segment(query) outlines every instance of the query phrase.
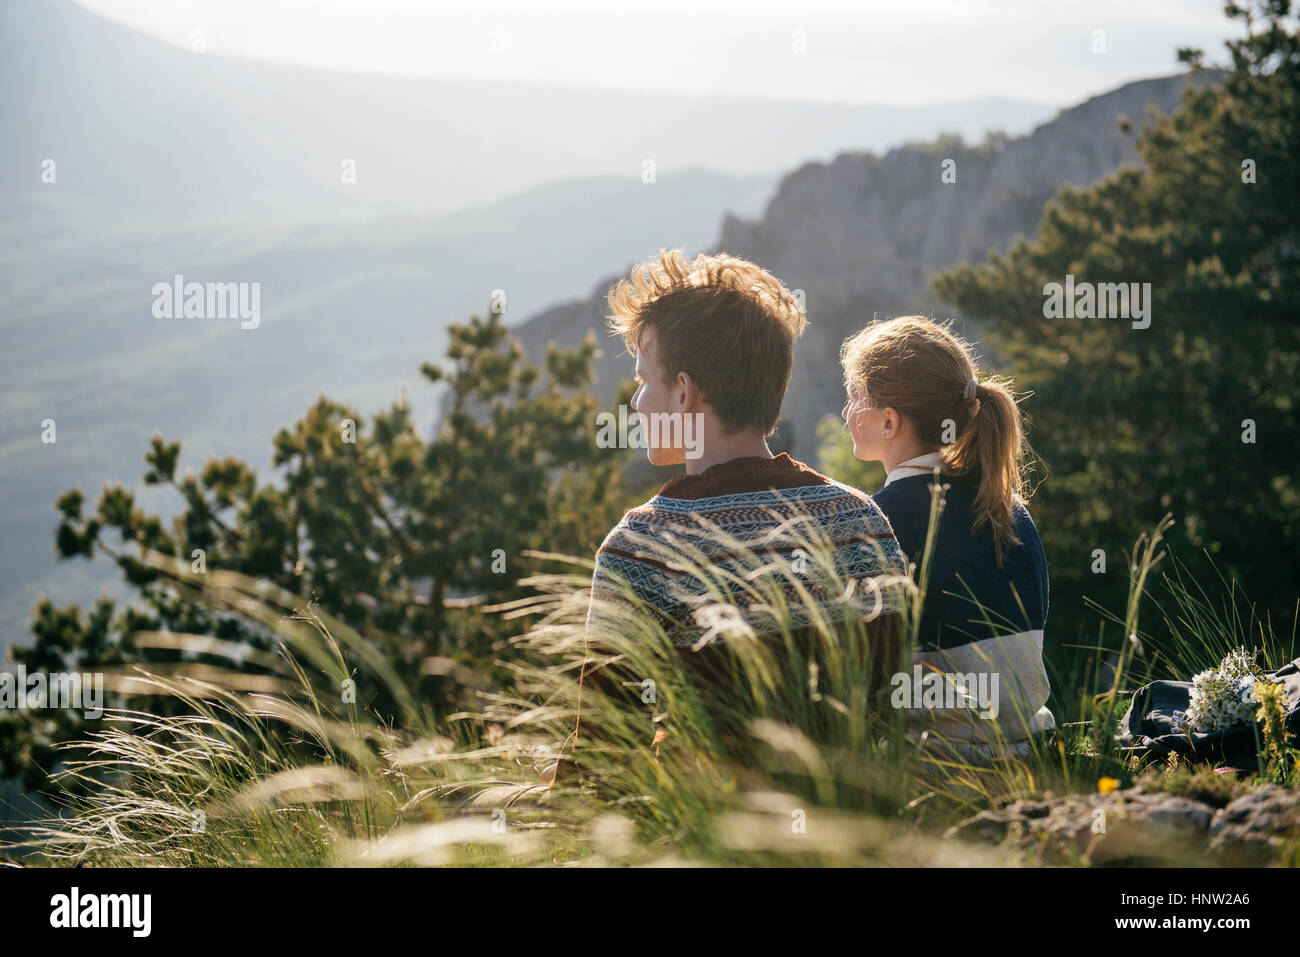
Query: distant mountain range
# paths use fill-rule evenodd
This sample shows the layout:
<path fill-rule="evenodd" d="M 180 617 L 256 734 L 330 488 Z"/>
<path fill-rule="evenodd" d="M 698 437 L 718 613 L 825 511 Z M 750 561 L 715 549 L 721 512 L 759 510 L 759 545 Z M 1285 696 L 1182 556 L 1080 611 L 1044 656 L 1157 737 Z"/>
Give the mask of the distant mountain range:
<path fill-rule="evenodd" d="M 798 346 L 792 382 L 784 405 L 785 437 L 796 454 L 814 457 L 816 425 L 825 415 L 838 413 L 844 400 L 838 354 L 841 341 L 875 317 L 920 313 L 949 317 L 928 287 L 931 276 L 948 266 L 985 260 L 990 251 L 1007 248 L 1017 236 L 1032 237 L 1047 202 L 1063 183 L 1088 186 L 1123 164 L 1138 162 L 1133 140 L 1149 106 L 1166 113 L 1176 105 L 1188 78 L 1184 75 L 1132 83 L 1067 110 L 1030 133 L 981 150 L 954 144 L 892 149 L 882 156 L 859 151 L 841 154 L 829 163 L 807 163 L 783 178 L 761 218 L 728 215 L 712 248 L 756 261 L 806 297 L 810 325 Z M 599 365 L 599 389 L 607 398 L 633 367 L 620 342 L 605 337 L 606 291 L 617 275 L 596 282 L 591 297 L 547 308 L 517 330 L 529 350 L 538 351 L 548 342 L 570 345 L 595 328 L 607 344 Z M 941 181 L 943 160 L 955 159 L 956 182 Z M 1123 115 L 1133 120 L 1134 134 L 1121 134 L 1117 120 Z"/>
<path fill-rule="evenodd" d="M 189 53 L 102 19 L 66 0 L 5 0 L 0 6 L 0 492 L 0 649 L 26 636 L 31 607 L 43 593 L 58 603 L 85 602 L 116 581 L 107 563 L 55 562 L 53 498 L 78 485 L 93 499 L 107 481 L 136 482 L 151 433 L 184 441 L 182 468 L 233 453 L 264 469 L 275 430 L 292 423 L 321 392 L 371 413 L 407 391 L 418 421 L 432 428 L 438 397 L 418 376 L 419 363 L 441 357 L 447 323 L 484 309 L 492 289 L 506 290 L 509 316 L 537 350 L 550 338 L 569 343 L 602 324 L 604 280 L 666 245 L 697 252 L 721 245 L 758 260 L 807 293 L 812 319 L 789 408 L 802 449 L 819 414 L 838 407 L 824 357 L 865 311 L 925 307 L 924 278 L 935 267 L 982 253 L 1036 222 L 1036 207 L 1062 180 L 1088 181 L 1132 155 L 1112 128 L 1115 111 L 1139 115 L 1146 98 L 1167 109 L 1179 81 L 1137 85 L 1078 108 L 987 160 L 962 160 L 958 184 L 939 194 L 937 158 L 919 149 L 865 154 L 952 130 L 977 141 L 987 129 L 1027 130 L 1055 109 L 1019 101 L 976 101 L 931 107 L 826 106 L 707 96 L 593 91 L 504 83 L 350 76 Z M 198 282 L 259 282 L 263 318 L 255 331 L 209 320 L 156 318 L 151 288 L 179 274 Z M 608 389 L 630 369 L 612 347 L 601 361 L 602 388 Z M 141 503 L 168 512 L 167 493 L 147 489 Z M 41 422 L 57 421 L 57 444 L 40 443 Z M 356 184 L 341 182 L 342 160 L 356 161 Z M 56 182 L 41 183 L 43 160 L 56 161 Z M 655 182 L 642 182 L 644 159 L 656 160 Z"/>
<path fill-rule="evenodd" d="M 914 108 L 879 105 L 823 105 L 736 97 L 592 90 L 516 82 L 349 75 L 189 52 L 137 33 L 64 0 L 5 0 L 0 9 L 0 198 L 39 188 L 42 160 L 55 159 L 60 193 L 134 219 L 178 223 L 192 220 L 357 218 L 440 213 L 500 199 L 544 183 L 620 174 L 639 181 L 644 160 L 653 160 L 659 174 L 701 167 L 737 175 L 778 174 L 801 163 L 848 149 L 881 149 L 948 129 L 977 140 L 986 130 L 1024 131 L 1056 111 L 1051 104 L 992 98 Z M 342 182 L 345 160 L 355 163 L 355 183 Z"/>

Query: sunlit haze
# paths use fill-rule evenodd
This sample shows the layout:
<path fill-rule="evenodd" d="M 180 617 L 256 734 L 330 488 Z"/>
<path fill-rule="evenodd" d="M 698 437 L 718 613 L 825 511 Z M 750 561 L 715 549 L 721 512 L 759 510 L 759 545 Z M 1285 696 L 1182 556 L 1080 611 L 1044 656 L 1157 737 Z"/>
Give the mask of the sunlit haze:
<path fill-rule="evenodd" d="M 84 7 L 186 49 L 199 38 L 209 53 L 299 64 L 331 70 L 543 81 L 571 85 L 717 93 L 816 101 L 912 105 L 997 96 L 1067 105 L 1136 79 L 1176 72 L 1175 49 L 1195 45 L 1219 56 L 1224 38 L 1234 34 L 1218 0 L 1098 0 L 959 0 L 921 5 L 900 2 L 679 0 L 634 0 L 616 5 L 572 0 L 545 5 L 512 2 L 458 3 L 435 0 L 326 0 L 310 4 L 285 0 L 80 0 Z M 1097 30 L 1104 31 L 1104 53 L 1095 49 Z"/>

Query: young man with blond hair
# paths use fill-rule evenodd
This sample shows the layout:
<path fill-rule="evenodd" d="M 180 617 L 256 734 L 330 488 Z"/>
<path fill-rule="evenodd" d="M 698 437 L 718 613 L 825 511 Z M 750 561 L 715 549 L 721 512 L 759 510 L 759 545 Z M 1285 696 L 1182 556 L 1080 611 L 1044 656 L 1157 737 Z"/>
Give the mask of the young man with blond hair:
<path fill-rule="evenodd" d="M 637 389 L 630 404 L 645 420 L 673 426 L 649 428 L 648 459 L 654 465 L 685 465 L 685 474 L 671 479 L 649 501 L 627 512 L 598 549 L 587 632 L 588 651 L 595 650 L 613 617 L 601 611 L 632 597 L 639 611 L 653 617 L 682 654 L 716 659 L 723 639 L 707 614 L 698 576 L 665 555 L 679 554 L 710 565 L 720 580 L 736 580 L 753 571 L 755 559 L 781 567 L 789 618 L 800 626 L 864 615 L 862 603 L 845 601 L 841 583 L 905 576 L 904 560 L 887 519 L 866 494 L 835 482 L 787 454 L 773 455 L 767 441 L 775 431 L 792 368 L 795 344 L 807 322 L 802 306 L 779 280 L 755 264 L 723 253 L 687 260 L 678 249 L 637 267 L 609 291 L 610 325 L 636 359 Z M 754 604 L 744 588 L 732 595 L 737 616 L 762 635 L 771 606 Z M 830 549 L 829 562 L 808 561 L 805 552 L 813 538 Z M 882 643 L 898 641 L 884 626 L 896 615 L 883 615 L 874 625 Z M 582 680 L 598 680 L 599 668 L 589 652 Z"/>

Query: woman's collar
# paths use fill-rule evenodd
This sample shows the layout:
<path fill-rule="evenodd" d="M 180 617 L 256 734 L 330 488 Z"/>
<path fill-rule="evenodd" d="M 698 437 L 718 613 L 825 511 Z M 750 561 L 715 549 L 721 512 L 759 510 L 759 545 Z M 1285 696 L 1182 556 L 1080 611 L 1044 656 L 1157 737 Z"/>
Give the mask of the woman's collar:
<path fill-rule="evenodd" d="M 901 463 L 888 473 L 883 487 L 898 479 L 919 474 L 928 474 L 937 468 L 942 469 L 944 465 L 942 454 L 938 452 L 931 452 L 912 458 Z"/>

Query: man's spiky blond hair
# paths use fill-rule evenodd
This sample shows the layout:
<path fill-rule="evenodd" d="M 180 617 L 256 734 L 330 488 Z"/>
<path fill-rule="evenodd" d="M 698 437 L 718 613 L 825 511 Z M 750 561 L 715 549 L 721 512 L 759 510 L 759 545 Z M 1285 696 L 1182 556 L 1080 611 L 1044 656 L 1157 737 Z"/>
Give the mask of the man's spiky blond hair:
<path fill-rule="evenodd" d="M 657 260 L 636 266 L 627 278 L 619 281 L 608 294 L 610 328 L 622 335 L 629 350 L 635 355 L 642 347 L 647 332 L 652 332 L 663 381 L 670 382 L 682 371 L 691 376 L 725 427 L 734 432 L 753 430 L 769 436 L 775 428 L 792 367 L 795 340 L 803 331 L 807 320 L 800 302 L 780 281 L 756 264 L 724 253 L 699 256 L 688 262 L 679 249 L 661 250 Z"/>

